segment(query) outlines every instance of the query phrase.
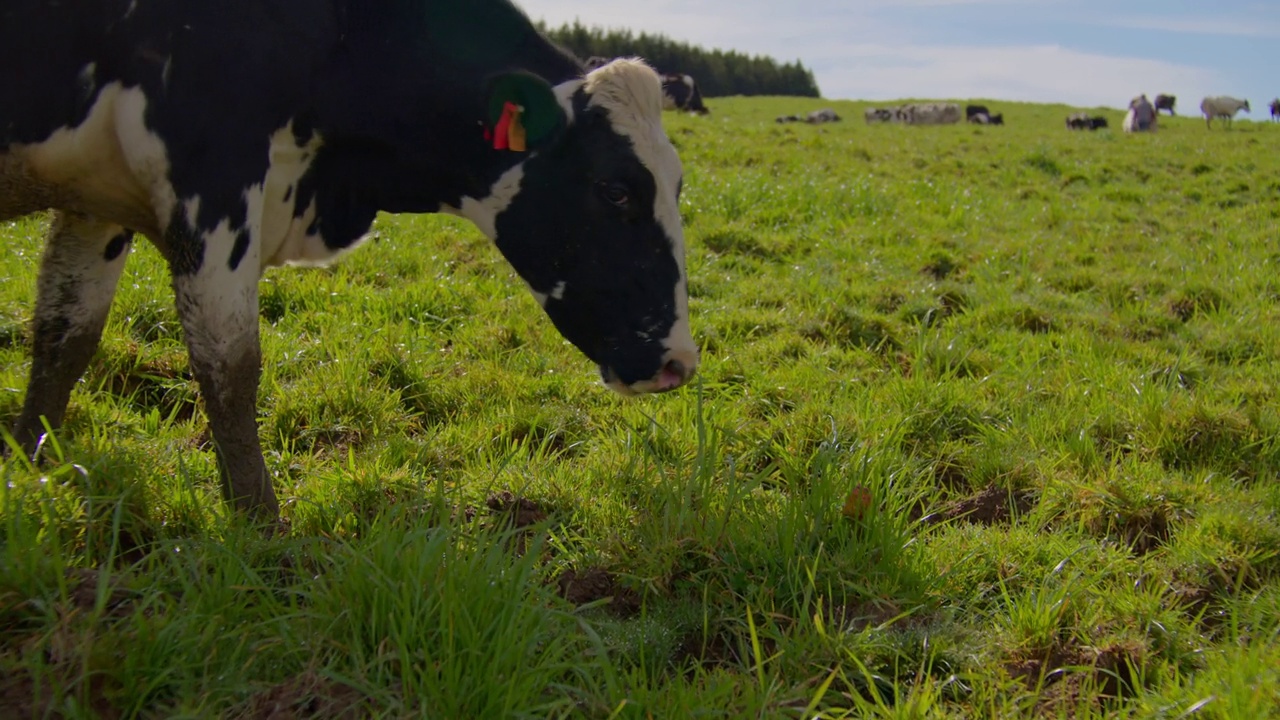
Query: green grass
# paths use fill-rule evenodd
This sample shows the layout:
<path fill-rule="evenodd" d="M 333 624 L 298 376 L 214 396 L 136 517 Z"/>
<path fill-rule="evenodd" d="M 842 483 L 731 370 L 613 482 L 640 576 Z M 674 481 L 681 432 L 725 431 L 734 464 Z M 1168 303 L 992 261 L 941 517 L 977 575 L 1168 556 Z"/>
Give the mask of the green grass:
<path fill-rule="evenodd" d="M 557 335 L 496 251 L 471 227 L 446 217 L 379 217 L 375 241 L 331 269 L 273 269 L 263 281 L 262 439 L 290 529 L 265 540 L 225 512 L 162 261 L 150 246 L 134 251 L 98 356 L 73 396 L 55 461 L 37 469 L 10 458 L 0 472 L 0 715 L 19 717 L 433 716 L 438 717 L 1006 717 L 1010 716 L 1259 717 L 1280 715 L 1280 413 L 1274 396 L 1280 362 L 1280 128 L 1257 122 L 1209 132 L 1194 118 L 1163 120 L 1158 135 L 1066 132 L 1067 107 L 994 103 L 1007 127 L 865 127 L 859 103 L 717 98 L 710 117 L 667 116 L 686 168 L 684 197 L 693 326 L 705 354 L 696 385 L 667 396 L 624 400 L 600 388 L 588 363 Z M 26 335 L 44 219 L 0 225 L 0 420 L 16 417 L 27 372 Z M 851 121 L 820 127 L 774 124 L 772 118 L 829 104 Z"/>

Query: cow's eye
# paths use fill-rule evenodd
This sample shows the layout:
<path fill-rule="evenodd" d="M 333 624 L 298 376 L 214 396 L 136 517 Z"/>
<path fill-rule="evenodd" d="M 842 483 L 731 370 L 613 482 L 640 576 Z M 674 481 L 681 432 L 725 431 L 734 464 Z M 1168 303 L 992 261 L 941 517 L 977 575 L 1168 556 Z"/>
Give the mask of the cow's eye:
<path fill-rule="evenodd" d="M 628 205 L 629 199 L 629 189 L 625 184 L 617 181 L 604 181 L 599 184 L 599 191 L 606 201 L 620 208 L 624 208 Z"/>

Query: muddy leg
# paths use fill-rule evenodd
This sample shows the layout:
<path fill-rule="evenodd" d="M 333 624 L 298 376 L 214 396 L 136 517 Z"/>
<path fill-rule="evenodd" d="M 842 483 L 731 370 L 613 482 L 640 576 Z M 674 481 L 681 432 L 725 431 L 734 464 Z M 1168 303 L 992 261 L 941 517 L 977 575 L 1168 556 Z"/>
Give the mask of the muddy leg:
<path fill-rule="evenodd" d="M 184 223 L 174 222 L 166 238 L 178 313 L 183 326 L 193 374 L 199 383 L 212 433 L 221 476 L 223 496 L 234 508 L 248 513 L 254 519 L 269 522 L 277 518 L 279 508 L 262 455 L 256 419 L 256 398 L 260 372 L 258 304 L 259 246 L 243 231 L 234 235 L 223 229 L 199 234 L 174 229 Z"/>
<path fill-rule="evenodd" d="M 86 368 L 97 348 L 116 288 L 127 257 L 132 235 L 120 226 L 69 213 L 57 213 L 53 218 L 40 268 L 33 328 L 32 366 L 23 409 L 15 425 L 14 435 L 27 455 L 34 455 L 44 432 L 41 416 L 54 428 L 61 426 L 72 389 Z"/>

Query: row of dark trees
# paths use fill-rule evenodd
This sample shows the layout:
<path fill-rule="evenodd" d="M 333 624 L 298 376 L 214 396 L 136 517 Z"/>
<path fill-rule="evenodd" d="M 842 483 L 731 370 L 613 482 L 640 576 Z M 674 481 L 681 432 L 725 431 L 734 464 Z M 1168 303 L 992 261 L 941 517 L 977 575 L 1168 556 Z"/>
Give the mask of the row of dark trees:
<path fill-rule="evenodd" d="M 597 27 L 589 28 L 576 21 L 559 28 L 540 27 L 548 36 L 584 59 L 596 56 L 610 58 L 624 56 L 640 56 L 662 73 L 687 73 L 695 77 L 703 96 L 750 95 L 777 95 L 819 97 L 820 93 L 812 73 L 798 61 L 780 64 L 772 58 L 764 56 L 750 56 L 735 51 L 707 50 L 685 43 L 674 41 L 664 36 L 645 33 L 635 34 L 628 30 L 608 30 Z"/>

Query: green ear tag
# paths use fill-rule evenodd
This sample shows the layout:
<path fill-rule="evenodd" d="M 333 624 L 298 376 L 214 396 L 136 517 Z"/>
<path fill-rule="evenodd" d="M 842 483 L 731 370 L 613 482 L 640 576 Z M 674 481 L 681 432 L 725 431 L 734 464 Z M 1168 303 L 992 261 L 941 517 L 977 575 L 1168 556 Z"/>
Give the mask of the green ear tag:
<path fill-rule="evenodd" d="M 521 107 L 520 120 L 524 128 L 529 146 L 535 146 L 548 137 L 564 123 L 563 112 L 555 96 L 551 85 L 539 76 L 525 72 L 514 72 L 499 76 L 493 80 L 490 86 L 489 107 L 489 126 L 496 126 L 502 117 L 504 105 L 509 102 Z"/>

